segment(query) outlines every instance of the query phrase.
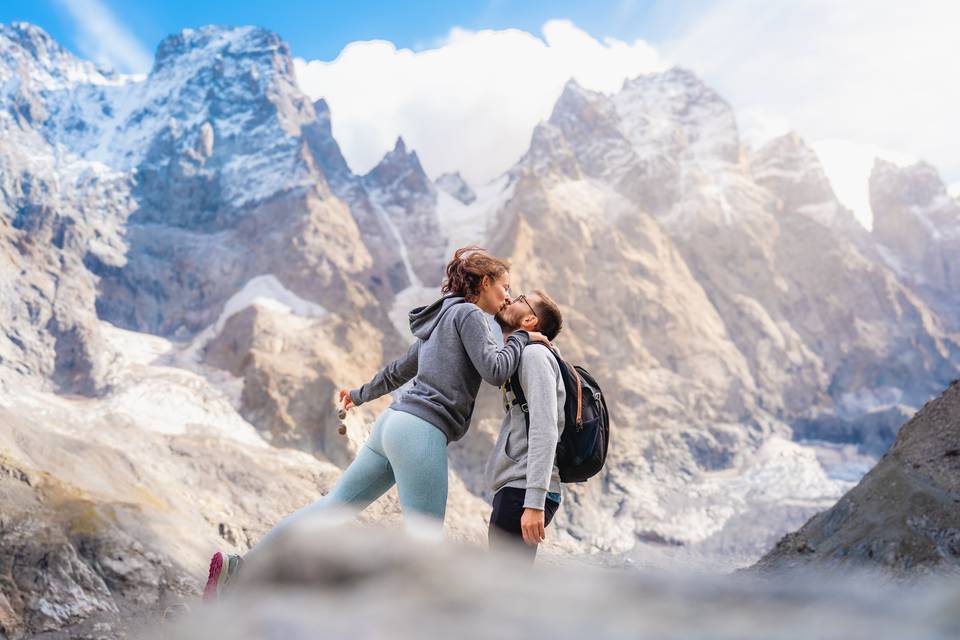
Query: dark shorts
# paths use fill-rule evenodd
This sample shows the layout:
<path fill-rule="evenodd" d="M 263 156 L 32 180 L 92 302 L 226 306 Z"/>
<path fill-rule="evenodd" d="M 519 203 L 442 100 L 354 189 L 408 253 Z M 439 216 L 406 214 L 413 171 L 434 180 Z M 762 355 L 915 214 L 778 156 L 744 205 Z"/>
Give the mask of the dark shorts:
<path fill-rule="evenodd" d="M 520 524 L 521 516 L 524 508 L 525 490 L 520 488 L 506 487 L 497 492 L 494 498 L 488 533 L 489 546 L 491 550 L 508 550 L 515 553 L 519 552 L 529 558 L 531 562 L 535 559 L 538 547 L 533 545 L 527 545 L 523 540 Z M 554 500 L 546 499 L 544 507 L 544 514 L 545 526 L 549 525 L 559 506 Z"/>

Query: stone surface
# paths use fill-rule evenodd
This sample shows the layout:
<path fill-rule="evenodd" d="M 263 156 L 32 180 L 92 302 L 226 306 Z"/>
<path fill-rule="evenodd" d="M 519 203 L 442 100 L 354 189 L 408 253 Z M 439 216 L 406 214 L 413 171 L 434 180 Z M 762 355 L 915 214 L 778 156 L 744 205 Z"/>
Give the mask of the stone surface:
<path fill-rule="evenodd" d="M 766 573 L 802 568 L 834 569 L 855 567 L 881 569 L 902 577 L 909 577 L 936 572 L 960 575 L 960 382 L 954 382 L 937 398 L 927 404 L 901 428 L 891 449 L 871 471 L 832 508 L 816 515 L 797 531 L 787 535 L 754 566 L 756 570 Z"/>

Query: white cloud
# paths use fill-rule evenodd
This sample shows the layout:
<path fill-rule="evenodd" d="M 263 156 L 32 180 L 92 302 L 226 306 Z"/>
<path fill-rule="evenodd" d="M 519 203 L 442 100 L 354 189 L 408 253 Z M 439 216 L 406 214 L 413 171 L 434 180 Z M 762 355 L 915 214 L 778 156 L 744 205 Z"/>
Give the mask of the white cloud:
<path fill-rule="evenodd" d="M 443 172 L 457 170 L 474 183 L 487 181 L 512 166 L 527 149 L 536 122 L 547 118 L 565 82 L 572 77 L 587 88 L 607 92 L 618 91 L 624 79 L 665 67 L 657 53 L 641 39 L 631 43 L 610 39 L 599 41 L 566 20 L 553 20 L 543 25 L 543 40 L 521 30 L 481 31 L 452 30 L 440 47 L 416 52 L 382 41 L 353 42 L 332 62 L 295 60 L 298 82 L 310 98 L 325 98 L 331 107 L 333 131 L 353 171 L 362 174 L 373 167 L 401 134 L 409 146 L 417 151 L 428 174 L 434 177 Z"/>
<path fill-rule="evenodd" d="M 904 3 L 894 0 L 771 2 L 764 0 L 726 0 L 686 17 L 689 21 L 674 38 L 657 46 L 666 57 L 694 70 L 733 104 L 746 136 L 793 129 L 810 141 L 822 140 L 834 155 L 828 166 L 830 177 L 862 173 L 862 152 L 871 146 L 898 150 L 936 165 L 948 182 L 960 181 L 960 127 L 957 122 L 957 109 L 960 104 L 960 45 L 956 25 L 960 24 L 960 3 L 926 0 Z M 843 165 L 839 148 L 846 148 L 851 166 Z M 851 190 L 836 183 L 837 192 Z"/>
<path fill-rule="evenodd" d="M 903 167 L 916 162 L 916 158 L 905 154 L 883 149 L 876 145 L 861 144 L 839 139 L 831 139 L 813 142 L 811 144 L 821 161 L 839 200 L 847 207 L 853 211 L 859 221 L 868 229 L 872 228 L 873 216 L 869 201 L 869 177 L 876 158 L 881 158 Z"/>
<path fill-rule="evenodd" d="M 623 79 L 677 64 L 692 68 L 733 104 L 745 141 L 756 146 L 791 129 L 799 132 L 817 151 L 839 197 L 868 228 L 872 222 L 866 182 L 877 155 L 900 164 L 923 158 L 938 167 L 954 194 L 960 192 L 960 128 L 956 124 L 956 105 L 960 104 L 960 84 L 953 81 L 960 59 L 960 43 L 953 32 L 960 19 L 960 4 L 920 0 L 906 7 L 893 0 L 836 3 L 831 0 L 808 0 L 803 3 L 770 3 L 763 0 L 727 0 L 675 13 L 679 34 L 653 48 L 644 41 L 597 40 L 568 21 L 550 21 L 543 26 L 543 40 L 521 30 L 471 32 L 455 28 L 431 49 L 413 52 L 384 41 L 351 43 L 334 62 L 295 60 L 299 83 L 312 98 L 325 97 L 332 108 L 334 133 L 353 169 L 362 174 L 374 166 L 400 135 L 418 152 L 430 176 L 459 168 L 472 183 L 488 180 L 512 165 L 527 148 L 533 126 L 548 115 L 565 81 L 573 76 L 587 88 L 607 92 L 618 90 Z"/>
<path fill-rule="evenodd" d="M 57 0 L 58 4 L 68 13 L 73 20 L 76 31 L 76 44 L 81 53 L 99 63 L 122 72 L 141 73 L 148 71 L 152 65 L 153 56 L 133 34 L 119 22 L 107 5 L 100 0 Z"/>

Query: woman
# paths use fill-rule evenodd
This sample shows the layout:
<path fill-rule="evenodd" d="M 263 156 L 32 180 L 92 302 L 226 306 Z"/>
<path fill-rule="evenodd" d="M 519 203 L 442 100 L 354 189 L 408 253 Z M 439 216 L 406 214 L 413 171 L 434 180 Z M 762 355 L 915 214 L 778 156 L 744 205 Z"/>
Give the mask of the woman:
<path fill-rule="evenodd" d="M 509 264 L 474 246 L 458 249 L 446 268 L 446 278 L 442 287 L 443 297 L 431 305 L 410 311 L 410 326 L 416 340 L 405 355 L 385 367 L 359 389 L 340 391 L 340 401 L 347 410 L 375 399 L 413 379 L 412 386 L 379 417 L 363 447 L 328 495 L 287 517 L 263 537 L 251 553 L 257 553 L 280 531 L 303 518 L 338 509 L 352 514 L 363 510 L 396 483 L 405 522 L 415 532 L 427 531 L 433 536 L 441 535 L 447 497 L 447 445 L 465 436 L 482 379 L 498 388 L 517 368 L 523 347 L 532 339 L 549 344 L 547 338 L 538 332 L 515 331 L 500 348 L 492 334 L 489 319 L 511 302 Z M 226 557 L 218 551 L 212 558 L 204 598 L 213 600 L 241 563 L 239 556 Z"/>

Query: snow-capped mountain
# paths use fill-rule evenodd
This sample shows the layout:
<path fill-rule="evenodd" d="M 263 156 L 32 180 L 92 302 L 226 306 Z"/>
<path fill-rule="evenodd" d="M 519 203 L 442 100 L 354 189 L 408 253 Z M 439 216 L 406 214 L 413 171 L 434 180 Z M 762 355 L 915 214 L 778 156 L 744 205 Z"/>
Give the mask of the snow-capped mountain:
<path fill-rule="evenodd" d="M 544 289 L 560 302 L 567 322 L 559 343 L 569 360 L 584 363 L 601 380 L 615 418 L 610 467 L 598 480 L 567 491 L 547 552 L 630 552 L 647 561 L 667 548 L 751 561 L 774 539 L 844 493 L 893 434 L 891 423 L 957 376 L 960 352 L 940 294 L 953 291 L 957 206 L 928 166 L 902 170 L 879 165 L 871 179 L 877 225 L 872 235 L 838 202 L 814 151 L 795 133 L 750 151 L 741 143 L 732 107 L 692 73 L 680 68 L 630 79 L 613 96 L 589 91 L 570 81 L 518 164 L 487 185 L 469 185 L 456 173 L 431 180 L 402 138 L 368 175 L 353 174 L 332 134 L 330 108 L 299 91 L 286 43 L 265 29 L 207 27 L 175 34 L 160 43 L 152 71 L 144 77 L 120 76 L 73 57 L 35 26 L 19 24 L 0 27 L 0 386 L 0 415 L 30 437 L 0 439 L 1 488 L 17 499 L 20 549 L 49 524 L 57 500 L 16 478 L 59 477 L 98 515 L 113 502 L 138 503 L 143 515 L 95 534 L 126 549 L 135 537 L 157 556 L 143 581 L 150 594 L 172 587 L 178 557 L 200 557 L 188 529 L 207 526 L 206 536 L 244 550 L 279 514 L 248 496 L 278 476 L 289 491 L 284 508 L 306 503 L 350 460 L 384 401 L 362 409 L 341 438 L 331 408 L 335 389 L 361 383 L 405 347 L 407 310 L 436 296 L 445 261 L 457 246 L 479 243 L 512 261 L 515 290 Z M 449 530 L 462 539 L 482 540 L 485 490 L 480 470 L 499 423 L 497 399 L 480 397 L 472 431 L 452 449 Z M 70 612 L 49 627 L 116 613 L 124 598 L 107 602 L 123 579 L 90 569 L 103 561 L 67 526 L 57 522 L 58 552 L 99 613 Z M 69 448 L 90 435 L 97 470 L 146 466 L 129 490 L 104 492 L 99 479 L 76 473 L 68 455 L 40 461 L 45 448 Z M 298 448 L 314 457 L 281 464 L 278 447 Z M 174 515 L 162 510 L 166 494 L 190 496 Z M 223 471 L 202 453 L 211 446 L 228 459 Z M 835 440 L 834 445 L 793 442 L 796 434 Z M 390 500 L 376 513 L 396 512 Z"/>

